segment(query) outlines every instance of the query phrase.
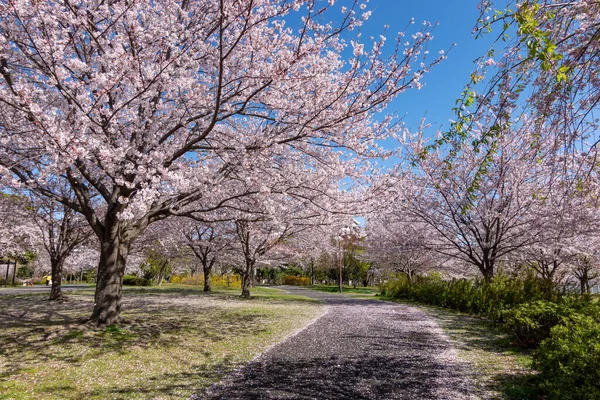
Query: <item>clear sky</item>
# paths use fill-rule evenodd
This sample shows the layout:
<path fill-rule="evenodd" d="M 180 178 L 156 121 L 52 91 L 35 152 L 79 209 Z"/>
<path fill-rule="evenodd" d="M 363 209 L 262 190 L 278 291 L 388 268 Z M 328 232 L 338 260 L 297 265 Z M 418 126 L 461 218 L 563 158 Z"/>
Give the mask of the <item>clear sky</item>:
<path fill-rule="evenodd" d="M 415 18 L 415 30 L 425 20 L 439 24 L 433 32 L 434 38 L 430 45 L 430 53 L 435 54 L 450 47 L 454 43 L 458 44 L 450 52 L 447 59 L 433 69 L 424 78 L 425 87 L 420 90 L 411 90 L 402 94 L 392 104 L 389 110 L 405 116 L 404 120 L 409 128 L 417 128 L 422 117 L 426 116 L 428 122 L 448 127 L 448 120 L 453 117 L 452 108 L 459 97 L 474 68 L 473 60 L 486 53 L 489 46 L 489 40 L 475 39 L 471 33 L 479 15 L 477 7 L 478 0 L 371 0 L 368 7 L 373 13 L 363 29 L 363 37 L 376 36 L 382 33 L 385 23 L 389 25 L 387 37 L 390 47 L 395 33 L 403 29 L 411 17 Z"/>

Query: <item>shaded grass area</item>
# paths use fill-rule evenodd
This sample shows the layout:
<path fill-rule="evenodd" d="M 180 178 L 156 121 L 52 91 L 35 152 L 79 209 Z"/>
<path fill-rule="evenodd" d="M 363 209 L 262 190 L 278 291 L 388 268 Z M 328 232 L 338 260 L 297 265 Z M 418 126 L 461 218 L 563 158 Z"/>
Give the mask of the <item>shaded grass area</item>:
<path fill-rule="evenodd" d="M 535 400 L 543 398 L 542 394 L 537 385 L 536 372 L 531 368 L 532 357 L 514 344 L 514 337 L 490 322 L 472 316 L 433 306 L 410 303 L 434 318 L 449 338 L 456 349 L 459 357 L 470 365 L 472 377 L 481 398 L 490 399 L 522 400 L 529 399 Z M 395 300 L 384 298 L 385 300 L 406 303 L 405 301 Z"/>
<path fill-rule="evenodd" d="M 373 296 L 380 293 L 380 289 L 376 287 L 355 287 L 343 285 L 343 294 L 350 294 L 369 295 Z M 307 286 L 305 288 L 318 291 L 332 293 L 339 293 L 339 287 L 336 285 L 313 285 Z"/>
<path fill-rule="evenodd" d="M 0 399 L 54 399 L 187 398 L 194 392 L 213 383 L 238 366 L 247 362 L 271 345 L 323 313 L 323 308 L 319 303 L 301 296 L 289 296 L 275 289 L 255 288 L 252 299 L 239 299 L 239 290 L 219 290 L 211 294 L 204 294 L 201 289 L 179 285 L 157 288 L 127 288 L 123 297 L 123 325 L 99 329 L 81 322 L 90 315 L 93 305 L 93 291 L 81 291 L 67 294 L 68 302 L 56 304 L 46 301 L 46 294 L 37 294 L 0 297 Z"/>

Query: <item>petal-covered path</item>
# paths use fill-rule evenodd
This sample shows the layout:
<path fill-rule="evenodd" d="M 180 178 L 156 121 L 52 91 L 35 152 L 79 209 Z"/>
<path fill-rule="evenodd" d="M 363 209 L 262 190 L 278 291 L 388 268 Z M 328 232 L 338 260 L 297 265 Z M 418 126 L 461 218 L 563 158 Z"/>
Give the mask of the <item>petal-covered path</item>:
<path fill-rule="evenodd" d="M 373 300 L 366 300 L 296 288 L 284 287 L 289 292 L 323 300 L 328 306 L 327 312 L 304 330 L 278 344 L 243 368 L 231 374 L 218 384 L 212 386 L 196 398 L 205 399 L 432 399 L 466 399 L 475 398 L 470 384 L 468 367 L 460 362 L 446 337 L 433 319 L 414 307 Z"/>

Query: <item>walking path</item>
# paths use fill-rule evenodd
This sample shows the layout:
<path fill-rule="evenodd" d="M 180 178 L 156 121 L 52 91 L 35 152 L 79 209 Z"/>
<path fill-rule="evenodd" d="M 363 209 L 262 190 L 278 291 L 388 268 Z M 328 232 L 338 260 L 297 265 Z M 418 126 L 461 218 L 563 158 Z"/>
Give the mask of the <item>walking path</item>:
<path fill-rule="evenodd" d="M 434 320 L 414 307 L 386 302 L 358 299 L 343 295 L 318 292 L 305 289 L 285 287 L 288 292 L 320 299 L 327 304 L 328 310 L 324 315 L 299 333 L 278 344 L 243 368 L 231 374 L 196 397 L 202 399 L 388 399 L 475 399 L 468 377 L 469 369 L 459 361 L 448 340 Z"/>
<path fill-rule="evenodd" d="M 0 295 L 18 295 L 25 294 L 50 292 L 51 288 L 50 286 L 36 285 L 28 287 L 23 286 L 15 287 L 0 288 Z M 64 285 L 61 285 L 61 291 L 78 290 L 93 289 L 94 287 L 87 284 L 68 284 Z"/>

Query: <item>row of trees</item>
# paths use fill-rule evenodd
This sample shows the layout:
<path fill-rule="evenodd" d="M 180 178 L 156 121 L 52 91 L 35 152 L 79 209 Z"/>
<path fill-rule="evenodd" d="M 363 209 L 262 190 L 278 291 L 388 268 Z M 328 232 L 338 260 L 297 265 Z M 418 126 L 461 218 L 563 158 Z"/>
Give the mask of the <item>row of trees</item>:
<path fill-rule="evenodd" d="M 598 124 L 600 80 L 597 70 L 600 65 L 600 4 L 596 1 L 545 1 L 523 1 L 495 11 L 491 1 L 480 2 L 482 13 L 476 31 L 480 34 L 500 32 L 493 48 L 481 59 L 455 110 L 457 115 L 450 129 L 431 135 L 425 126 L 417 133 L 406 133 L 397 156 L 405 162 L 393 172 L 391 188 L 383 198 L 380 214 L 369 220 L 370 254 L 377 263 L 403 272 L 410 276 L 417 272 L 445 265 L 449 275 L 462 275 L 470 269 L 489 282 L 499 269 L 533 268 L 548 285 L 566 284 L 571 279 L 578 281 L 582 293 L 590 291 L 591 281 L 598 276 L 600 233 L 599 228 Z"/>
<path fill-rule="evenodd" d="M 287 225 L 283 228 L 269 219 L 240 220 L 206 223 L 187 218 L 179 217 L 154 224 L 143 234 L 130 251 L 130 265 L 126 272 L 155 282 L 159 285 L 171 274 L 182 274 L 194 277 L 202 273 L 204 280 L 204 291 L 211 291 L 211 276 L 217 268 L 220 273 L 239 273 L 242 277 L 242 296 L 249 296 L 250 285 L 257 276 L 257 266 L 262 266 L 259 278 L 270 280 L 278 268 L 286 270 L 288 275 L 310 277 L 312 281 L 335 281 L 339 280 L 338 265 L 344 268 L 344 279 L 367 282 L 369 265 L 357 259 L 362 251 L 361 243 L 364 238 L 358 225 L 351 219 L 352 225 L 336 233 L 337 225 L 331 224 L 324 227 Z M 27 253 L 38 254 L 45 258 L 50 267 L 53 281 L 50 300 L 58 300 L 61 296 L 61 282 L 65 273 L 75 273 L 90 260 L 98 259 L 97 245 L 88 226 L 69 209 L 55 209 L 56 202 L 36 203 L 30 199 L 15 195 L 5 195 L 0 200 L 0 208 L 6 216 L 10 215 L 15 228 L 6 230 L 15 234 L 11 237 L 4 235 L 7 245 L 3 250 L 6 257 L 21 258 Z M 347 218 L 337 218 L 339 224 Z"/>
<path fill-rule="evenodd" d="M 395 96 L 421 84 L 422 77 L 445 56 L 432 57 L 428 47 L 432 37 L 430 24 L 398 34 L 395 45 L 387 46 L 385 36 L 363 43 L 359 30 L 370 14 L 365 1 L 261 0 L 251 2 L 198 0 L 40 2 L 28 0 L 8 0 L 0 3 L 0 179 L 4 194 L 28 201 L 22 210 L 37 209 L 29 222 L 12 224 L 1 240 L 48 216 L 59 224 L 48 238 L 47 251 L 57 270 L 65 253 L 88 241 L 97 249 L 97 285 L 92 320 L 100 326 L 119 322 L 123 277 L 130 258 L 152 248 L 168 264 L 181 247 L 189 247 L 206 271 L 231 252 L 242 267 L 243 294 L 248 296 L 250 281 L 258 262 L 275 256 L 315 258 L 341 243 L 340 233 L 349 215 L 366 215 L 370 251 L 355 260 L 400 268 L 412 275 L 418 266 L 473 267 L 486 279 L 491 279 L 500 265 L 530 264 L 552 279 L 554 265 L 595 265 L 598 178 L 596 164 L 598 88 L 598 1 L 528 1 L 495 13 L 484 0 L 478 32 L 503 28 L 497 44 L 509 46 L 492 50 L 481 60 L 462 96 L 451 129 L 431 135 L 426 128 L 414 133 L 399 131 L 395 116 L 382 113 Z M 388 171 L 376 169 L 371 159 L 393 156 L 405 161 Z M 398 139 L 398 150 L 380 146 L 382 139 Z M 225 251 L 234 242 L 236 252 Z M 514 40 L 504 35 L 516 31 Z"/>
<path fill-rule="evenodd" d="M 363 1 L 356 0 L 339 7 L 332 1 L 296 0 L 264 0 L 245 2 L 231 0 L 81 1 L 40 2 L 28 0 L 7 0 L 0 5 L 0 183 L 14 191 L 39 195 L 81 215 L 95 236 L 99 251 L 95 305 L 91 319 L 100 326 L 119 322 L 123 275 L 134 244 L 154 224 L 176 217 L 187 217 L 206 224 L 234 220 L 238 237 L 245 242 L 244 257 L 247 274 L 274 243 L 312 227 L 330 224 L 331 211 L 351 213 L 349 205 L 357 200 L 359 190 L 338 190 L 349 176 L 357 187 L 365 181 L 366 159 L 385 153 L 376 143 L 390 134 L 394 118 L 374 118 L 393 98 L 416 85 L 431 66 L 442 59 L 429 57 L 430 25 L 423 25 L 410 35 L 398 34 L 396 46 L 385 46 L 385 37 L 365 43 L 360 40 L 359 29 L 370 14 Z M 254 240 L 255 225 L 270 238 L 266 240 Z"/>

